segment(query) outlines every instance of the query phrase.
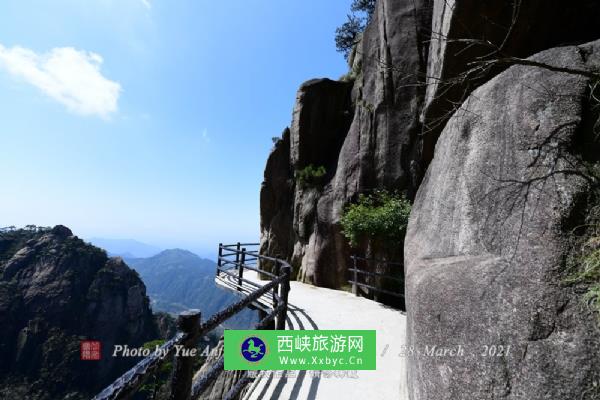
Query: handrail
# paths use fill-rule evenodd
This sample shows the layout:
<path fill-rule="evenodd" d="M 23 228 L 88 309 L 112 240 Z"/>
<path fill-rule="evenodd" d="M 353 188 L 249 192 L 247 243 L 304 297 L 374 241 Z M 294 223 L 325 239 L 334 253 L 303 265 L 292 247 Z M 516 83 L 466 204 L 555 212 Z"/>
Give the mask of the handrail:
<path fill-rule="evenodd" d="M 233 244 L 227 245 L 220 244 L 221 247 L 225 248 L 238 247 L 236 246 L 248 247 L 252 246 L 255 247 L 260 245 L 260 243 L 237 243 Z"/>
<path fill-rule="evenodd" d="M 256 290 L 244 298 L 240 301 L 213 315 L 206 323 L 202 324 L 200 329 L 202 334 L 204 334 L 212 330 L 237 313 L 242 310 L 250 304 L 269 291 L 284 279 L 285 275 L 272 281 Z"/>
<path fill-rule="evenodd" d="M 224 398 L 224 400 L 232 400 L 236 399 L 239 394 L 243 389 L 247 385 L 253 381 L 254 379 L 249 376 L 247 371 L 244 372 L 244 373 L 236 383 L 227 393 Z"/>
<path fill-rule="evenodd" d="M 252 270 L 253 271 L 258 272 L 265 275 L 273 278 L 277 277 L 277 275 L 267 271 L 259 269 L 260 268 L 253 267 L 246 265 L 244 265 L 244 269 Z"/>
<path fill-rule="evenodd" d="M 353 255 L 350 257 L 353 263 L 352 267 L 348 268 L 348 271 L 353 272 L 353 279 L 349 279 L 348 283 L 352 284 L 352 293 L 359 297 L 358 287 L 362 287 L 380 293 L 404 299 L 404 294 L 394 292 L 358 281 L 358 274 L 370 276 L 385 279 L 393 280 L 397 282 L 404 283 L 404 279 L 399 277 L 379 272 L 360 269 L 358 267 L 357 261 L 363 261 L 381 263 L 388 265 L 403 265 L 402 263 L 376 259 L 372 259 Z"/>
<path fill-rule="evenodd" d="M 92 400 L 102 400 L 126 398 L 139 390 L 151 372 L 160 367 L 164 359 L 168 357 L 185 336 L 181 331 L 171 339 L 160 347 L 160 351 L 154 353 L 137 364 L 97 395 Z"/>
<path fill-rule="evenodd" d="M 228 271 L 232 269 L 237 269 L 241 263 L 233 261 L 229 261 L 224 259 L 223 258 L 221 267 L 219 269 L 220 272 L 223 272 Z M 255 271 L 273 278 L 277 277 L 277 275 L 267 271 L 245 264 L 244 265 L 244 269 Z M 225 265 L 232 265 L 235 267 L 228 269 L 224 269 L 223 266 Z"/>
<path fill-rule="evenodd" d="M 250 285 L 256 286 L 260 287 L 260 285 L 256 285 L 253 281 L 243 278 L 244 277 L 240 278 L 239 275 L 231 272 L 232 269 L 226 270 L 221 269 L 220 272 L 221 272 L 227 275 L 234 277 L 240 281 L 247 283 Z M 279 278 L 277 278 L 273 280 L 279 280 Z M 272 287 L 273 286 L 269 287 L 272 288 Z"/>
<path fill-rule="evenodd" d="M 361 260 L 371 262 L 384 263 L 390 265 L 403 265 L 403 263 L 401 262 L 384 260 L 382 259 L 369 258 L 353 255 L 350 258 L 354 260 Z"/>
<path fill-rule="evenodd" d="M 237 270 L 238 274 L 237 279 L 237 292 L 243 292 L 243 282 L 253 286 L 257 284 L 249 281 L 244 278 L 244 271 L 249 270 L 257 272 L 273 279 L 278 276 L 284 275 L 288 275 L 287 282 L 279 282 L 280 284 L 273 288 L 274 292 L 273 299 L 273 307 L 280 301 L 287 305 L 287 298 L 289 290 L 289 277 L 292 269 L 289 263 L 283 260 L 277 258 L 261 255 L 258 250 L 259 243 L 251 243 L 249 244 L 239 243 L 233 244 L 219 244 L 219 251 L 217 261 L 217 278 L 221 273 L 233 277 L 233 270 Z M 275 263 L 276 274 L 255 267 L 254 261 L 267 261 Z M 276 329 L 285 329 L 285 317 L 283 313 L 276 318 Z M 233 266 L 232 268 L 224 269 L 225 266 Z M 251 246 L 256 249 L 247 248 Z M 252 261 L 252 265 L 248 264 Z M 280 295 L 275 294 L 280 292 Z"/>
<path fill-rule="evenodd" d="M 196 310 L 181 313 L 178 319 L 179 332 L 150 356 L 146 357 L 92 399 L 95 400 L 119 400 L 129 398 L 139 390 L 151 372 L 157 370 L 172 354 L 175 347 L 181 345 L 188 349 L 194 349 L 200 338 L 262 297 L 272 290 L 272 306 L 266 306 L 273 309 L 260 321 L 255 325 L 255 329 L 273 328 L 273 321 L 275 329 L 285 329 L 288 305 L 288 295 L 290 288 L 291 267 L 286 261 L 260 255 L 258 251 L 248 252 L 244 246 L 259 246 L 252 243 L 247 244 L 237 243 L 233 245 L 219 244 L 219 252 L 217 266 L 217 277 L 222 273 L 237 279 L 238 289 L 244 297 L 232 305 L 218 312 L 202 324 L 200 312 Z M 208 371 L 193 382 L 192 377 L 193 358 L 182 355 L 176 355 L 171 385 L 171 400 L 188 400 L 191 395 L 194 399 L 208 387 L 223 370 L 224 363 L 222 357 L 214 363 Z M 243 272 L 246 269 L 259 272 L 271 277 L 271 281 L 262 286 L 243 277 Z M 227 393 L 226 398 L 234 399 L 251 379 L 247 374 L 243 374 L 238 381 Z M 275 261 L 277 274 L 261 270 L 248 263 L 261 260 Z M 255 288 L 248 293 L 248 287 L 244 285 L 244 291 L 241 290 L 243 281 Z M 231 264 L 235 267 L 226 269 L 223 266 Z M 235 261 L 228 258 L 235 256 Z M 237 274 L 233 273 L 237 269 Z"/>
<path fill-rule="evenodd" d="M 223 371 L 224 367 L 224 359 L 222 355 L 213 365 L 208 372 L 203 375 L 195 382 L 193 384 L 191 391 L 191 397 L 194 398 L 198 397 L 200 393 L 204 391 L 208 385 L 212 383 L 219 374 Z"/>
<path fill-rule="evenodd" d="M 374 272 L 363 270 L 351 268 L 347 269 L 352 272 L 356 272 L 360 274 L 368 275 L 378 277 L 395 280 L 399 282 L 404 283 L 404 279 L 399 277 L 393 276 L 378 272 Z"/>
<path fill-rule="evenodd" d="M 358 286 L 367 288 L 381 293 L 401 298 L 404 298 L 404 295 L 401 293 L 397 293 L 393 292 L 370 285 L 358 282 L 356 282 L 349 280 L 348 282 Z"/>

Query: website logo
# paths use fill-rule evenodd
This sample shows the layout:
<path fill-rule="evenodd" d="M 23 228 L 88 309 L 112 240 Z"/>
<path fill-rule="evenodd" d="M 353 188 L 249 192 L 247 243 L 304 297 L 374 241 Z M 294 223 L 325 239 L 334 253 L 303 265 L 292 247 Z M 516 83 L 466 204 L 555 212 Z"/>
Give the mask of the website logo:
<path fill-rule="evenodd" d="M 261 339 L 253 336 L 248 338 L 242 342 L 241 347 L 241 353 L 245 360 L 252 362 L 257 362 L 263 359 L 267 351 L 265 342 Z"/>
<path fill-rule="evenodd" d="M 272 370 L 276 371 L 287 370 L 345 370 L 349 371 L 364 370 L 376 370 L 376 332 L 372 330 L 263 330 L 259 331 L 247 330 L 224 330 L 224 370 Z"/>

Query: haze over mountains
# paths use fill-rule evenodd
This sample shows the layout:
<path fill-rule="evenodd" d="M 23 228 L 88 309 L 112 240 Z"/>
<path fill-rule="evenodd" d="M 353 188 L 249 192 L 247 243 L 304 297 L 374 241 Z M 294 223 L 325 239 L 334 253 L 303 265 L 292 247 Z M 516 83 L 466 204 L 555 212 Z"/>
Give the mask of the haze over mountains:
<path fill-rule="evenodd" d="M 199 242 L 193 241 L 188 242 L 179 240 L 153 241 L 150 243 L 129 238 L 118 238 L 92 237 L 84 240 L 98 247 L 105 249 L 110 256 L 119 256 L 125 258 L 147 258 L 156 255 L 166 249 L 180 248 L 186 249 L 203 258 L 214 259 L 216 256 L 217 244 L 218 240 L 206 239 Z"/>
<path fill-rule="evenodd" d="M 230 292 L 218 288 L 214 282 L 216 263 L 209 259 L 203 258 L 188 250 L 180 249 L 163 250 L 156 246 L 148 244 L 132 239 L 89 238 L 89 242 L 106 250 L 109 255 L 122 257 L 129 266 L 137 271 L 145 284 L 150 298 L 153 311 L 174 314 L 190 309 L 201 309 L 204 319 L 209 317 L 239 299 Z M 256 319 L 255 311 L 246 310 L 231 320 L 226 326 L 233 328 L 249 328 Z"/>
<path fill-rule="evenodd" d="M 94 245 L 104 249 L 108 252 L 109 255 L 118 256 L 125 258 L 141 258 L 154 256 L 159 253 L 162 249 L 156 246 L 140 242 L 133 239 L 114 239 L 93 237 L 87 240 Z"/>
<path fill-rule="evenodd" d="M 148 258 L 130 258 L 124 257 L 125 262 L 139 273 L 146 286 L 154 312 L 162 311 L 175 314 L 190 309 L 200 309 L 205 319 L 238 300 L 237 296 L 216 286 L 214 282 L 216 263 L 211 260 L 202 258 L 189 251 L 181 249 L 164 250 L 158 254 Z M 235 328 L 248 328 L 256 318 L 256 312 L 245 310 L 231 320 L 225 326 Z"/>

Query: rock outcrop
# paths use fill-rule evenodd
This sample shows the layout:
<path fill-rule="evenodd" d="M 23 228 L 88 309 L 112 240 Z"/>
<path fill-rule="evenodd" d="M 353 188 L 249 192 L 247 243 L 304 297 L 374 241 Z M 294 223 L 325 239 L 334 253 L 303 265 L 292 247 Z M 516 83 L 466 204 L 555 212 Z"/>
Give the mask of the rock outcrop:
<path fill-rule="evenodd" d="M 298 94 L 291 127 L 277 144 L 268 160 L 261 192 L 261 249 L 264 253 L 290 260 L 300 280 L 323 286 L 336 287 L 343 283 L 349 249 L 345 239 L 340 235 L 339 218 L 344 206 L 362 192 L 383 187 L 405 189 L 410 193 L 414 193 L 421 178 L 419 113 L 426 89 L 416 84 L 425 73 L 427 56 L 426 42 L 430 28 L 431 0 L 408 2 L 384 0 L 378 2 L 373 18 L 363 35 L 362 44 L 356 49 L 353 65 L 354 82 L 310 81 L 303 85 Z M 300 187 L 294 180 L 297 171 L 310 164 L 326 167 L 327 172 L 323 184 L 318 187 Z"/>
<path fill-rule="evenodd" d="M 121 374 L 137 360 L 112 357 L 113 345 L 126 344 L 133 347 L 158 336 L 142 281 L 120 258 L 109 259 L 104 251 L 83 242 L 62 225 L 49 231 L 19 230 L 0 234 L 0 361 L 0 370 L 3 376 L 2 385 L 4 391 L 25 391 L 27 399 L 44 399 L 61 398 L 68 394 L 73 398 L 88 398 Z M 80 341 L 85 339 L 102 341 L 102 361 L 80 361 Z"/>
<path fill-rule="evenodd" d="M 309 166 L 325 167 L 326 173 L 324 181 L 331 181 L 336 169 L 337 158 L 351 122 L 353 112 L 351 98 L 352 84 L 323 79 L 310 81 L 302 85 L 298 93 L 291 129 L 285 131 L 282 138 L 276 145 L 268 161 L 261 193 L 262 232 L 261 245 L 263 253 L 295 260 L 295 266 L 304 265 L 303 259 L 306 252 L 305 248 L 311 240 L 313 232 L 321 227 L 328 229 L 328 215 L 320 215 L 316 201 L 322 195 L 323 185 L 303 186 L 295 183 L 295 173 Z M 327 276 L 319 277 L 309 273 L 311 279 L 325 285 L 332 285 Z M 307 275 L 304 267 L 300 274 Z"/>
<path fill-rule="evenodd" d="M 583 305 L 581 289 L 565 285 L 565 260 L 570 251 L 569 231 L 583 224 L 593 180 L 581 170 L 599 161 L 598 130 L 599 44 L 582 44 L 600 38 L 600 3 L 592 0 L 558 1 L 526 0 L 511 1 L 439 0 L 394 1 L 378 0 L 374 14 L 351 58 L 351 91 L 328 90 L 315 97 L 306 94 L 325 81 L 310 82 L 300 90 L 291 128 L 286 131 L 269 158 L 261 191 L 261 252 L 290 260 L 300 280 L 322 286 L 339 287 L 344 283 L 350 249 L 340 232 L 339 220 L 344 207 L 362 194 L 380 188 L 402 191 L 415 201 L 404 252 L 410 344 L 415 352 L 463 345 L 466 357 L 438 357 L 415 353 L 409 362 L 411 399 L 600 399 L 600 338 L 594 315 Z M 319 186 L 299 185 L 297 172 L 311 163 L 326 166 L 327 173 Z M 316 119 L 337 125 L 331 132 L 320 132 Z M 385 249 L 388 259 L 402 253 L 402 244 Z M 349 96 L 350 107 L 317 107 L 312 103 L 347 104 Z M 351 117 L 351 124 L 339 114 L 340 110 Z"/>
<path fill-rule="evenodd" d="M 350 107 L 345 107 L 349 99 L 345 89 L 333 90 L 336 86 L 342 88 L 343 83 L 309 81 L 300 89 L 291 127 L 275 147 L 265 170 L 265 179 L 261 191 L 261 248 L 263 252 L 289 259 L 295 267 L 298 279 L 324 286 L 336 287 L 343 283 L 349 248 L 340 233 L 339 220 L 343 208 L 360 194 L 378 188 L 403 191 L 412 199 L 429 164 L 439 134 L 456 109 L 472 91 L 508 67 L 510 63 L 474 64 L 472 63 L 512 57 L 527 57 L 539 51 L 563 44 L 580 43 L 600 37 L 600 3 L 592 0 L 578 0 L 564 4 L 558 1 L 522 0 L 513 2 L 463 0 L 459 1 L 433 0 L 402 1 L 380 0 L 360 43 L 352 54 L 350 78 L 354 78 Z M 294 178 L 298 170 L 313 162 L 327 166 L 327 175 L 323 187 L 299 189 Z M 400 259 L 402 251 L 392 251 L 381 256 Z M 339 112 L 352 117 L 351 125 Z M 364 246 L 355 252 L 366 252 Z"/>
<path fill-rule="evenodd" d="M 584 222 L 581 217 L 591 187 L 583 164 L 600 161 L 591 119 L 595 108 L 589 89 L 594 80 L 576 71 L 600 71 L 600 41 L 591 44 L 552 49 L 534 56 L 531 61 L 575 71 L 571 73 L 559 72 L 541 67 L 513 66 L 475 91 L 454 114 L 441 134 L 432 162 L 416 197 L 405 243 L 409 348 L 416 349 L 409 361 L 409 383 L 412 400 L 477 398 L 481 399 L 600 399 L 600 332 L 595 316 L 583 305 L 580 293 L 565 284 L 565 260 L 571 230 Z M 434 357 L 426 352 L 434 346 L 451 349 L 463 345 L 465 356 Z"/>

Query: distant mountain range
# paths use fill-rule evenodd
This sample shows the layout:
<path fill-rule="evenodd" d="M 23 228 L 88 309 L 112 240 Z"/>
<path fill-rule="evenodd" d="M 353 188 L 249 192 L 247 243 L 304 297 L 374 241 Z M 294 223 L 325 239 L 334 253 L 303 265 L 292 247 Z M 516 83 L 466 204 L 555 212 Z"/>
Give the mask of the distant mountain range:
<path fill-rule="evenodd" d="M 144 243 L 131 239 L 118 239 L 96 238 L 90 238 L 86 240 L 96 246 L 105 249 L 110 256 L 119 256 L 123 258 L 144 258 L 151 257 L 159 253 L 162 249 L 158 247 Z"/>
<path fill-rule="evenodd" d="M 154 311 L 162 311 L 175 314 L 191 308 L 200 309 L 205 319 L 239 299 L 235 294 L 220 288 L 214 282 L 216 263 L 210 260 L 201 258 L 190 251 L 180 249 L 164 250 L 149 258 L 134 258 L 122 257 L 129 266 L 137 271 L 144 282 Z M 231 328 L 249 328 L 252 323 L 257 321 L 256 311 L 246 310 L 229 321 L 224 326 Z"/>

